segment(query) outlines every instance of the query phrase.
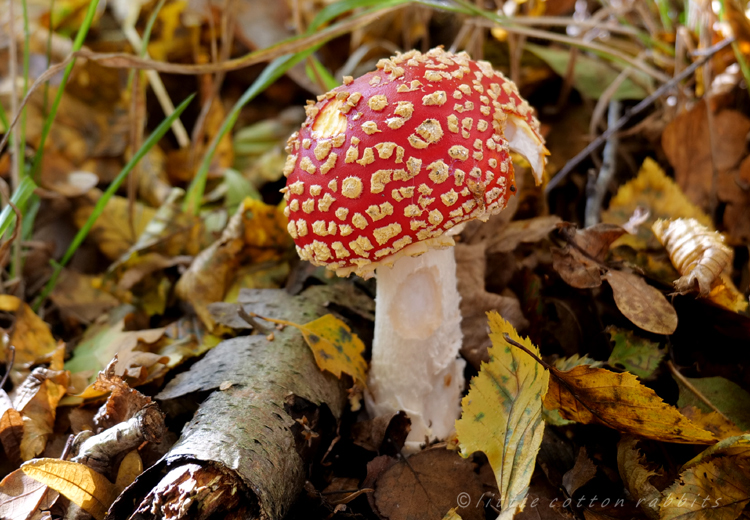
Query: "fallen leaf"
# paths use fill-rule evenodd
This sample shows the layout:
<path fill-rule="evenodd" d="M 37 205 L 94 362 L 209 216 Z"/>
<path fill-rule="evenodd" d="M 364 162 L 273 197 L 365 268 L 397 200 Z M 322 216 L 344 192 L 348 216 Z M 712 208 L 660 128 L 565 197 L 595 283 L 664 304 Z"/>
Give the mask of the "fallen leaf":
<path fill-rule="evenodd" d="M 637 234 L 626 234 L 617 241 L 617 245 L 628 245 L 636 249 L 657 248 L 659 243 L 649 227 L 658 219 L 681 218 L 693 218 L 705 226 L 712 226 L 711 218 L 699 208 L 691 203 L 676 183 L 666 175 L 657 162 L 650 158 L 646 158 L 643 163 L 636 178 L 622 185 L 610 202 L 608 210 L 602 212 L 602 222 L 620 225 L 626 224 L 637 209 L 648 212 L 648 218 L 637 229 Z"/>
<path fill-rule="evenodd" d="M 750 434 L 742 434 L 740 435 L 724 439 L 712 446 L 708 448 L 692 459 L 683 465 L 682 470 L 687 469 L 717 457 L 732 457 L 737 459 L 750 457 Z"/>
<path fill-rule="evenodd" d="M 601 424 L 619 431 L 665 442 L 696 444 L 712 444 L 717 441 L 712 434 L 694 425 L 675 408 L 667 404 L 651 389 L 642 385 L 633 374 L 627 372 L 615 373 L 605 369 L 582 365 L 564 373 L 552 368 L 554 376 L 550 380 L 549 390 L 544 399 L 544 406 L 549 409 L 559 409 L 563 418 L 585 424 Z"/>
<path fill-rule="evenodd" d="M 717 458 L 688 469 L 681 474 L 677 482 L 664 491 L 660 509 L 660 520 L 735 520 L 750 500 L 750 469 L 747 459 Z"/>
<path fill-rule="evenodd" d="M 105 256 L 111 260 L 115 260 L 122 256 L 135 243 L 137 238 L 145 229 L 154 216 L 156 210 L 136 201 L 135 206 L 132 230 L 130 223 L 129 201 L 126 197 L 113 196 L 107 203 L 103 212 L 97 219 L 87 237 L 94 242 Z M 101 191 L 97 189 L 92 189 L 83 197 L 79 197 L 75 199 L 77 206 L 73 213 L 73 220 L 77 227 L 81 228 L 92 213 L 96 204 L 102 195 Z"/>
<path fill-rule="evenodd" d="M 15 464 L 20 464 L 21 460 L 21 443 L 23 436 L 24 429 L 23 424 L 23 418 L 20 412 L 13 407 L 13 403 L 4 390 L 0 389 L 0 442 L 8 460 Z"/>
<path fill-rule="evenodd" d="M 649 480 L 658 473 L 646 468 L 646 460 L 637 447 L 639 438 L 629 435 L 622 437 L 617 446 L 617 463 L 620 476 L 632 498 L 637 501 L 643 512 L 650 518 L 655 520 L 659 518 L 659 511 L 657 506 L 653 505 L 655 500 L 658 505 L 661 493 Z"/>
<path fill-rule="evenodd" d="M 390 416 L 385 413 L 371 420 L 356 422 L 351 427 L 351 435 L 353 443 L 369 451 L 392 456 L 396 456 L 400 453 L 410 429 L 411 421 L 403 410 Z"/>
<path fill-rule="evenodd" d="M 701 224 L 695 219 L 686 219 L 664 220 L 659 219 L 652 226 L 653 232 L 666 249 L 674 266 L 684 276 L 674 282 L 676 290 L 682 294 L 698 289 L 702 296 L 707 296 L 715 283 L 720 282 L 720 275 L 732 262 L 734 256 L 732 249 L 725 245 L 725 239 L 722 235 Z"/>
<path fill-rule="evenodd" d="M 61 314 L 68 319 L 72 319 L 85 324 L 91 323 L 104 312 L 106 312 L 120 303 L 118 299 L 98 287 L 99 279 L 95 276 L 83 274 L 71 269 L 64 269 L 55 288 L 50 295 L 51 299 L 60 310 Z"/>
<path fill-rule="evenodd" d="M 483 491 L 473 464 L 461 458 L 457 453 L 445 449 L 435 448 L 420 452 L 391 466 L 380 474 L 375 482 L 373 495 L 375 510 L 380 517 L 392 520 L 432 520 L 443 517 L 452 507 L 467 505 L 463 501 L 465 496 L 469 496 L 470 504 L 460 510 L 463 520 L 484 520 L 484 505 L 481 501 L 478 508 L 476 503 L 482 496 Z"/>
<path fill-rule="evenodd" d="M 681 413 L 689 419 L 695 424 L 714 434 L 717 439 L 724 439 L 743 434 L 743 430 L 739 428 L 733 423 L 715 411 L 711 411 L 707 413 L 692 405 L 688 405 L 680 409 Z"/>
<path fill-rule="evenodd" d="M 618 226 L 601 223 L 579 231 L 573 224 L 564 222 L 557 225 L 561 236 L 569 243 L 562 248 L 551 248 L 553 267 L 570 286 L 582 289 L 601 286 L 601 272 L 605 267 L 604 262 L 608 254 L 611 244 L 624 234 L 625 230 Z"/>
<path fill-rule="evenodd" d="M 47 486 L 24 474 L 23 470 L 19 469 L 7 475 L 0 483 L 0 517 L 4 520 L 28 520 L 36 513 L 49 508 L 58 495 L 54 491 L 49 490 Z"/>
<path fill-rule="evenodd" d="M 750 431 L 750 394 L 740 386 L 722 377 L 692 378 L 684 378 L 719 410 L 743 431 Z M 676 378 L 679 389 L 678 407 L 692 405 L 707 413 L 713 411 L 690 390 L 684 386 L 680 380 Z"/>
<path fill-rule="evenodd" d="M 262 317 L 266 320 L 280 324 L 297 328 L 303 335 L 315 358 L 316 363 L 321 370 L 327 371 L 340 378 L 343 373 L 350 375 L 361 389 L 366 388 L 366 380 L 367 364 L 363 357 L 365 346 L 361 339 L 342 321 L 331 314 L 327 314 L 317 319 L 302 325 L 287 321 Z"/>
<path fill-rule="evenodd" d="M 624 316 L 637 326 L 647 331 L 659 334 L 671 334 L 676 330 L 678 317 L 674 308 L 667 300 L 661 292 L 649 285 L 639 276 L 626 272 L 614 270 L 610 270 L 605 273 L 604 277 L 612 287 L 615 303 Z"/>
<path fill-rule="evenodd" d="M 587 257 L 578 250 L 568 245 L 563 248 L 551 247 L 550 251 L 552 255 L 552 262 L 553 268 L 567 284 L 573 287 L 581 289 L 587 289 L 599 287 L 601 284 L 601 274 L 602 266 Z"/>
<path fill-rule="evenodd" d="M 666 349 L 660 349 L 659 344 L 639 337 L 632 331 L 611 326 L 605 329 L 614 343 L 614 347 L 608 361 L 610 366 L 626 370 L 644 379 L 651 377 L 655 372 L 666 354 Z"/>
<path fill-rule="evenodd" d="M 515 250 L 517 246 L 523 243 L 533 243 L 544 239 L 561 223 L 561 219 L 553 215 L 548 216 L 542 216 L 530 219 L 513 221 L 505 225 L 499 233 L 489 238 L 487 245 L 487 250 L 489 253 L 500 252 L 509 252 Z"/>
<path fill-rule="evenodd" d="M 14 384 L 20 384 L 25 379 L 29 372 L 29 368 L 38 359 L 55 350 L 57 343 L 54 339 L 47 324 L 33 312 L 30 306 L 13 295 L 0 295 L 0 311 L 15 313 L 15 322 L 9 343 L 15 347 L 15 358 L 11 378 Z M 0 349 L 0 363 L 5 363 L 5 349 Z"/>
<path fill-rule="evenodd" d="M 745 137 L 750 130 L 750 119 L 737 110 L 723 110 L 708 117 L 706 100 L 701 100 L 690 110 L 677 115 L 664 129 L 661 139 L 663 149 L 670 163 L 674 168 L 676 181 L 691 202 L 702 208 L 708 208 L 712 191 L 714 171 L 723 172 L 738 165 L 745 154 L 746 141 Z M 680 217 L 688 215 L 672 215 L 672 217 Z M 690 146 L 684 145 L 691 142 Z"/>
<path fill-rule="evenodd" d="M 559 358 L 554 361 L 554 367 L 558 370 L 563 371 L 567 371 L 579 365 L 586 365 L 592 367 L 598 367 L 604 364 L 602 361 L 595 360 L 585 355 L 574 354 L 571 357 Z"/>
<path fill-rule="evenodd" d="M 137 477 L 143 472 L 143 462 L 137 450 L 132 450 L 125 456 L 119 466 L 115 484 L 115 488 L 119 491 L 121 491 L 134 482 Z"/>
<path fill-rule="evenodd" d="M 504 337 L 504 333 L 539 357 L 539 351 L 528 338 L 522 339 L 509 323 L 505 321 L 496 313 L 490 311 L 488 315 L 493 346 L 489 351 L 491 361 L 482 364 L 479 374 L 471 381 L 469 393 L 462 401 L 462 416 L 456 423 L 456 430 L 462 455 L 466 457 L 476 451 L 484 452 L 492 466 L 499 489 L 503 513 L 508 514 L 522 510 L 544 430 L 541 404 L 548 387 L 549 373 L 526 353 L 508 343 Z"/>
<path fill-rule="evenodd" d="M 57 459 L 41 458 L 24 463 L 20 469 L 30 477 L 50 487 L 79 506 L 98 520 L 103 520 L 109 507 L 118 495 L 117 488 L 102 475 L 82 464 Z"/>
<path fill-rule="evenodd" d="M 458 514 L 457 509 L 457 508 L 453 507 L 455 508 L 450 509 L 445 515 L 442 520 L 462 520 L 462 517 Z"/>
<path fill-rule="evenodd" d="M 580 448 L 574 467 L 568 471 L 563 476 L 562 483 L 569 496 L 573 496 L 575 492 L 591 480 L 596 474 L 597 470 L 596 466 L 587 455 L 585 448 Z"/>

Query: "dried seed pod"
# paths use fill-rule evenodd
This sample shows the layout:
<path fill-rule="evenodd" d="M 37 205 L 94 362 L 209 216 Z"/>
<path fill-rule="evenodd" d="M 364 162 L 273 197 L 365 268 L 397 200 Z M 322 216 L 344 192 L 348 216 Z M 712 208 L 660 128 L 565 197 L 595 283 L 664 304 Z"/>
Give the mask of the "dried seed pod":
<path fill-rule="evenodd" d="M 723 235 L 704 226 L 694 219 L 678 219 L 674 220 L 658 220 L 653 224 L 652 229 L 659 240 L 665 247 L 674 266 L 680 273 L 682 277 L 675 281 L 675 287 L 678 292 L 683 294 L 695 290 L 696 283 L 701 296 L 707 296 L 710 292 L 713 285 L 721 282 L 721 273 L 732 263 L 733 255 L 732 249 L 725 244 Z"/>

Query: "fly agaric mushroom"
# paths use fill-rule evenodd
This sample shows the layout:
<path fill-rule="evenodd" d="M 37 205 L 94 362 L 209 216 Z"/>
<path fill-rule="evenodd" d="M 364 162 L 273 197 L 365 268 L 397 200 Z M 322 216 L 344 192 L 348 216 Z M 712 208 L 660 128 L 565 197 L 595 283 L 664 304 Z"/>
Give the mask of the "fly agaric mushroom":
<path fill-rule="evenodd" d="M 464 387 L 464 361 L 458 357 L 462 339 L 452 235 L 469 219 L 485 220 L 504 209 L 515 188 L 511 149 L 527 157 L 539 184 L 547 152 L 531 107 L 519 96 L 516 85 L 483 61 L 472 61 L 466 53 L 453 54 L 436 47 L 425 54 L 413 51 L 380 61 L 376 70 L 355 80 L 345 76 L 343 85 L 307 103 L 307 118 L 300 130 L 289 138 L 285 169 L 288 228 L 301 258 L 345 276 L 352 273 L 368 278 L 377 270 L 376 322 L 365 403 L 372 417 L 404 410 L 413 421 L 406 448 L 414 451 L 425 441 L 449 437 L 460 412 L 460 395 Z"/>

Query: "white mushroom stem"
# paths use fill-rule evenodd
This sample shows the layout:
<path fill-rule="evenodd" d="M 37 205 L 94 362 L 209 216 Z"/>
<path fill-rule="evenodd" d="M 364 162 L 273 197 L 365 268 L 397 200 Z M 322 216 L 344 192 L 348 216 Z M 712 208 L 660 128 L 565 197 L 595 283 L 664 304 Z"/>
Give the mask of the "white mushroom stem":
<path fill-rule="evenodd" d="M 460 396 L 464 386 L 463 370 L 466 362 L 457 356 L 462 343 L 461 316 L 459 309 L 460 296 L 457 289 L 456 268 L 453 247 L 433 249 L 420 256 L 399 258 L 392 267 L 378 267 L 377 272 L 377 285 L 375 329 L 366 400 L 366 405 L 371 418 L 404 410 L 411 419 L 411 431 L 404 446 L 407 452 L 417 451 L 426 440 L 445 439 L 453 432 L 455 423 L 460 413 Z"/>

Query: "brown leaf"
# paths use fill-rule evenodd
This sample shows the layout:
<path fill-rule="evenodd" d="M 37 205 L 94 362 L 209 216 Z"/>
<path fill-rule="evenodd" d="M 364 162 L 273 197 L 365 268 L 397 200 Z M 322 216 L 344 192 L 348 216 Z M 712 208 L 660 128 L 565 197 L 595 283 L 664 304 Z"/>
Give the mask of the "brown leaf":
<path fill-rule="evenodd" d="M 563 222 L 557 226 L 562 236 L 569 242 L 576 245 L 580 250 L 593 259 L 601 263 L 605 261 L 612 243 L 626 233 L 624 229 L 617 225 L 604 223 L 600 223 L 579 231 L 573 224 Z"/>
<path fill-rule="evenodd" d="M 96 381 L 92 384 L 91 391 L 109 393 L 107 400 L 94 417 L 94 422 L 101 432 L 120 423 L 127 421 L 148 404 L 152 401 L 150 397 L 146 397 L 138 391 L 130 387 L 120 376 L 116 375 L 115 368 L 118 360 L 116 355 L 108 366 L 98 374 Z"/>
<path fill-rule="evenodd" d="M 457 498 L 462 493 L 467 493 L 471 499 L 469 507 L 460 509 L 460 515 L 465 520 L 484 520 L 484 507 L 482 502 L 475 508 L 476 503 L 482 496 L 483 490 L 471 463 L 454 452 L 438 448 L 419 452 L 406 461 L 402 461 L 385 470 L 376 481 L 374 496 L 375 510 L 381 518 L 392 520 L 432 520 L 443 517 L 449 510 L 457 505 Z"/>
<path fill-rule="evenodd" d="M 537 242 L 547 237 L 550 232 L 554 230 L 561 221 L 559 217 L 553 215 L 551 216 L 541 216 L 526 220 L 513 221 L 504 226 L 500 232 L 496 235 L 491 237 L 487 242 L 487 251 L 491 253 L 498 252 L 508 252 L 513 251 L 516 247 L 522 243 L 530 243 Z"/>
<path fill-rule="evenodd" d="M 24 431 L 21 443 L 21 458 L 28 461 L 43 452 L 48 440 L 54 429 L 57 405 L 65 394 L 69 381 L 69 371 L 54 371 L 42 368 L 36 368 L 18 389 L 14 401 L 14 407 L 22 413 L 23 417 Z"/>
<path fill-rule="evenodd" d="M 575 466 L 563 475 L 562 483 L 569 496 L 573 496 L 575 492 L 591 480 L 596 474 L 597 469 L 596 466 L 587 455 L 585 448 L 580 448 L 576 461 Z"/>
<path fill-rule="evenodd" d="M 22 470 L 18 469 L 6 476 L 0 483 L 0 517 L 4 520 L 28 520 L 36 513 L 49 508 L 58 496 L 56 492 L 49 490 L 47 486 L 26 475 Z"/>
<path fill-rule="evenodd" d="M 737 165 L 745 153 L 745 138 L 750 129 L 750 120 L 740 112 L 732 110 L 725 110 L 714 114 L 709 120 L 706 102 L 702 100 L 691 110 L 678 115 L 665 129 L 662 135 L 662 144 L 664 151 L 675 170 L 676 181 L 690 200 L 703 208 L 707 208 L 710 202 L 714 168 L 720 172 L 725 171 Z"/>
<path fill-rule="evenodd" d="M 544 398 L 544 406 L 549 409 L 558 409 L 563 418 L 585 424 L 601 424 L 620 431 L 664 442 L 695 444 L 712 444 L 717 441 L 712 434 L 693 424 L 675 408 L 667 404 L 651 389 L 642 385 L 634 375 L 627 372 L 617 373 L 604 369 L 581 365 L 565 372 L 551 368 L 553 377 L 550 377 L 549 390 Z"/>
<path fill-rule="evenodd" d="M 659 519 L 658 507 L 653 507 L 649 504 L 655 499 L 661 499 L 661 493 L 649 480 L 656 472 L 649 470 L 645 467 L 645 458 L 637 448 L 638 438 L 629 436 L 623 436 L 618 445 L 617 460 L 619 473 L 621 478 L 632 498 L 637 501 L 643 512 L 651 519 Z"/>
<path fill-rule="evenodd" d="M 367 450 L 393 456 L 400 453 L 410 429 L 410 420 L 404 411 L 389 416 L 385 414 L 370 420 L 358 422 L 352 425 L 351 432 L 353 443 Z"/>
<path fill-rule="evenodd" d="M 569 245 L 562 248 L 550 248 L 554 269 L 568 285 L 576 288 L 583 289 L 595 288 L 601 286 L 601 266 L 587 257 L 578 250 Z"/>
<path fill-rule="evenodd" d="M 10 462 L 18 465 L 21 461 L 21 443 L 23 436 L 23 418 L 20 412 L 15 409 L 10 399 L 4 390 L 0 389 L 0 442 L 4 451 Z"/>
<path fill-rule="evenodd" d="M 83 323 L 91 323 L 102 314 L 120 303 L 115 297 L 94 286 L 98 278 L 80 273 L 74 270 L 65 269 L 50 297 L 64 317 Z"/>
<path fill-rule="evenodd" d="M 604 276 L 612 288 L 615 302 L 619 310 L 635 325 L 645 330 L 658 334 L 672 334 L 677 328 L 677 314 L 674 308 L 667 300 L 661 292 L 646 283 L 640 276 L 622 271 L 609 270 Z"/>

